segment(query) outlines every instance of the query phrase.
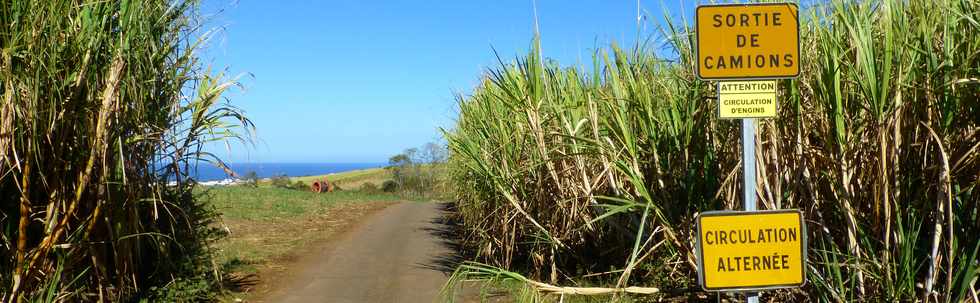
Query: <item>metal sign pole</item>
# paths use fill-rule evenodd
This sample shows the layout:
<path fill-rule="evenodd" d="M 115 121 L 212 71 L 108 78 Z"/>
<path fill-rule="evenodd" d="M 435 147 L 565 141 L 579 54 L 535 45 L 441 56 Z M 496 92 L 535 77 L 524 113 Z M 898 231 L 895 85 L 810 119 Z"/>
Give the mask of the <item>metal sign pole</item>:
<path fill-rule="evenodd" d="M 743 202 L 745 211 L 755 211 L 757 202 L 756 199 L 756 184 L 755 147 L 755 134 L 754 119 L 748 118 L 746 119 L 741 119 L 742 123 L 742 161 L 744 173 L 743 175 L 744 179 L 744 189 Z M 746 295 L 746 302 L 751 303 L 758 303 L 758 292 L 748 292 Z"/>

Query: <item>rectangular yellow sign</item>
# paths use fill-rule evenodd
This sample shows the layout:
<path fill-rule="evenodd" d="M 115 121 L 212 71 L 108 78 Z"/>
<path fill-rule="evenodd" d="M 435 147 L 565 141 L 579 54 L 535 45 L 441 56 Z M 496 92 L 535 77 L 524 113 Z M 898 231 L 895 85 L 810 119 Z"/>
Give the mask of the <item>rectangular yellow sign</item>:
<path fill-rule="evenodd" d="M 725 119 L 748 118 L 767 118 L 776 116 L 777 108 L 777 86 L 776 81 L 771 80 L 767 81 L 740 81 L 718 82 L 718 113 L 720 118 Z"/>
<path fill-rule="evenodd" d="M 703 212 L 697 217 L 699 280 L 702 287 L 708 291 L 754 290 L 796 287 L 802 286 L 805 282 L 806 246 L 806 232 L 802 214 L 799 210 L 777 210 L 748 212 L 730 211 Z"/>
<path fill-rule="evenodd" d="M 799 75 L 799 20 L 797 4 L 789 3 L 768 3 L 764 4 L 741 4 L 707 5 L 698 6 L 696 12 L 696 28 L 699 77 L 707 80 L 777 78 L 793 78 Z"/>

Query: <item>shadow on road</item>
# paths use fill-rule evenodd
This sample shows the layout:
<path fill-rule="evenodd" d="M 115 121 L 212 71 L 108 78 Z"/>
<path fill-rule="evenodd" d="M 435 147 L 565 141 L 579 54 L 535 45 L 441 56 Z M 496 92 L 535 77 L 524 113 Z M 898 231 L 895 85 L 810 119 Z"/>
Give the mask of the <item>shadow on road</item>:
<path fill-rule="evenodd" d="M 467 259 L 463 256 L 465 251 L 462 243 L 462 229 L 459 222 L 453 219 L 451 215 L 455 212 L 454 203 L 448 202 L 438 202 L 439 214 L 429 222 L 428 226 L 420 228 L 438 239 L 443 249 L 437 254 L 433 256 L 424 264 L 420 263 L 415 265 L 420 267 L 441 272 L 447 275 L 451 275 L 460 263 Z"/>
<path fill-rule="evenodd" d="M 246 273 L 230 272 L 232 273 L 225 274 L 222 281 L 224 288 L 233 292 L 244 293 L 251 292 L 260 281 L 258 275 L 253 273 Z"/>

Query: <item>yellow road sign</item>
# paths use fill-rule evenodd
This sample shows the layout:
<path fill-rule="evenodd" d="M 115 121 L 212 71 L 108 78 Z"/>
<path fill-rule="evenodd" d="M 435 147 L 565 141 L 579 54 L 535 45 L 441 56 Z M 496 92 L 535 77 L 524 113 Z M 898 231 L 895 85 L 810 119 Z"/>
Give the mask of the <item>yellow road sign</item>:
<path fill-rule="evenodd" d="M 775 117 L 777 110 L 777 86 L 776 81 L 772 80 L 766 81 L 723 81 L 718 83 L 718 113 L 720 118 L 725 119 L 748 118 L 762 118 Z"/>
<path fill-rule="evenodd" d="M 796 4 L 788 3 L 768 3 L 766 4 L 735 4 L 698 6 L 696 13 L 696 25 L 698 64 L 698 75 L 703 79 L 710 80 L 731 79 L 788 78 L 799 76 L 799 31 L 798 8 Z"/>
<path fill-rule="evenodd" d="M 717 211 L 701 213 L 697 218 L 698 240 L 699 281 L 704 289 L 710 291 L 753 290 L 797 287 L 802 286 L 805 282 L 806 246 L 806 232 L 802 214 L 799 210 L 776 210 L 747 212 L 731 211 Z"/>

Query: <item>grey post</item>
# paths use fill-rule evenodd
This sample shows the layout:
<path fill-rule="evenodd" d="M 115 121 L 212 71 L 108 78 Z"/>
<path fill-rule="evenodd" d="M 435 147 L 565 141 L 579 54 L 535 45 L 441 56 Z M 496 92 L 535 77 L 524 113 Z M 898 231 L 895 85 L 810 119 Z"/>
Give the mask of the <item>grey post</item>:
<path fill-rule="evenodd" d="M 743 199 L 745 211 L 755 211 L 757 202 L 756 199 L 756 182 L 755 147 L 755 134 L 754 119 L 750 118 L 742 119 L 742 161 L 744 172 L 744 194 Z M 746 297 L 747 303 L 758 303 L 758 292 L 747 292 Z"/>

